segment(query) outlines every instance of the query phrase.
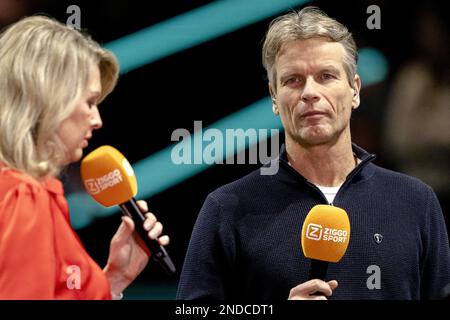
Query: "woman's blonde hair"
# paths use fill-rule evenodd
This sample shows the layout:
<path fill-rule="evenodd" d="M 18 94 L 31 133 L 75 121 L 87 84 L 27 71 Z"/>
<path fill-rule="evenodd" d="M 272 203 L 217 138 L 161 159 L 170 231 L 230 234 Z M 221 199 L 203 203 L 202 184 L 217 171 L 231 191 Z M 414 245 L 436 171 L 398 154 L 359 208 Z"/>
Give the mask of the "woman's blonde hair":
<path fill-rule="evenodd" d="M 271 22 L 264 41 L 262 53 L 263 65 L 266 69 L 269 80 L 276 90 L 276 71 L 274 67 L 276 58 L 282 46 L 288 42 L 295 40 L 303 40 L 313 38 L 323 38 L 331 41 L 340 43 L 343 45 L 345 52 L 343 60 L 343 65 L 351 87 L 353 87 L 353 80 L 356 73 L 357 57 L 357 47 L 352 35 L 344 25 L 329 17 L 318 8 L 309 6 L 299 11 L 291 12 L 275 19 Z"/>
<path fill-rule="evenodd" d="M 113 90 L 117 82 L 119 66 L 116 59 L 112 53 L 102 48 L 88 36 L 76 31 L 53 19 L 43 16 L 31 16 L 23 19 L 7 28 L 0 37 L 0 161 L 8 167 L 21 171 L 39 179 L 49 175 L 55 176 L 62 170 L 65 147 L 57 136 L 57 131 L 61 122 L 71 114 L 75 106 L 74 102 L 87 88 L 92 65 L 98 66 L 100 71 L 102 90 L 99 103 Z"/>

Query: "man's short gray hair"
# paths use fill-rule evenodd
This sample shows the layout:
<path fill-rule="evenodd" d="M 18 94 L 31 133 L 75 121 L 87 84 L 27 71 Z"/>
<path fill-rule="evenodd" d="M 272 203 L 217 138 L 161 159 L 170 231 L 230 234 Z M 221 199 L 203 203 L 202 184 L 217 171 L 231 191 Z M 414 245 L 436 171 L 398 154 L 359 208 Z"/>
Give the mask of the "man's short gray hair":
<path fill-rule="evenodd" d="M 299 11 L 294 11 L 279 17 L 275 19 L 271 22 L 264 41 L 262 53 L 263 64 L 267 72 L 269 82 L 276 88 L 276 71 L 274 68 L 276 58 L 282 46 L 288 42 L 296 40 L 304 40 L 314 38 L 324 38 L 330 41 L 340 43 L 343 45 L 345 52 L 343 60 L 343 66 L 349 81 L 351 87 L 353 87 L 353 80 L 356 73 L 357 55 L 357 47 L 352 35 L 344 25 L 328 16 L 322 11 L 315 7 L 308 6 Z"/>

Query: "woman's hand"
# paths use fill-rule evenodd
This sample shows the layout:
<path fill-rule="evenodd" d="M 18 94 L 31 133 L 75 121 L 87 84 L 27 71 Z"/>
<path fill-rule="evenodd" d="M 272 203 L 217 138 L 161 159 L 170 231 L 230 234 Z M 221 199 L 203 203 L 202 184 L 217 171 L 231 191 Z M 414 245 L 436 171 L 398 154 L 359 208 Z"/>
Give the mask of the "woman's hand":
<path fill-rule="evenodd" d="M 122 216 L 122 222 L 119 228 L 113 237 L 110 244 L 110 251 L 108 261 L 106 266 L 103 270 L 110 284 L 111 290 L 114 295 L 119 295 L 142 271 L 148 262 L 150 253 L 143 241 L 134 232 L 134 222 L 130 217 Z M 162 225 L 151 212 L 148 212 L 148 207 L 146 201 L 136 201 L 142 213 L 145 213 L 144 229 L 148 231 L 148 235 L 150 239 L 157 239 L 160 244 L 166 246 L 169 242 L 169 238 L 167 235 L 159 237 L 163 229 Z"/>

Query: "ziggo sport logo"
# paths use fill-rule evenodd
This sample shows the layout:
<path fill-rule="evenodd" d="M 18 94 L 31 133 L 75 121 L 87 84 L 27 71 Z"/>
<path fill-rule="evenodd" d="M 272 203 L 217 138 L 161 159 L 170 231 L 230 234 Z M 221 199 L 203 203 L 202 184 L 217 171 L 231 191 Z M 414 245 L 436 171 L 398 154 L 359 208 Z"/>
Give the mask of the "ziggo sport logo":
<path fill-rule="evenodd" d="M 108 188 L 115 186 L 117 184 L 121 183 L 123 180 L 121 173 L 119 169 L 116 169 L 98 178 L 93 178 L 85 180 L 85 184 L 89 193 L 93 195 L 97 194 Z"/>
<path fill-rule="evenodd" d="M 339 243 L 345 243 L 347 239 L 348 234 L 346 230 L 335 229 L 331 228 L 326 228 L 328 227 L 323 228 L 322 225 L 310 223 L 307 227 L 306 238 L 317 241 L 323 240 L 324 241 L 331 241 Z"/>

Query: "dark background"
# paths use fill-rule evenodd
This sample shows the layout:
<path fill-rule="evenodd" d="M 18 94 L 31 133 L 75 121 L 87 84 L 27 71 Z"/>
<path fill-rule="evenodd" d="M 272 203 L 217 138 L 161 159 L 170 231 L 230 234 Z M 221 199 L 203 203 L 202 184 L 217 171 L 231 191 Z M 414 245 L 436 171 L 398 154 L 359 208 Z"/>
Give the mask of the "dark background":
<path fill-rule="evenodd" d="M 264 20 L 150 64 L 122 75 L 115 90 L 100 107 L 104 125 L 94 136 L 86 153 L 103 144 L 113 145 L 133 163 L 171 144 L 170 137 L 176 128 L 185 128 L 192 132 L 194 120 L 202 120 L 204 127 L 268 95 L 266 76 L 261 63 L 261 43 L 271 18 Z M 447 33 L 447 38 L 437 39 L 442 47 L 448 48 L 448 23 L 444 16 L 445 8 L 436 1 L 421 5 L 403 1 L 311 1 L 330 15 L 343 23 L 352 31 L 359 47 L 375 47 L 386 56 L 389 66 L 388 77 L 382 82 L 363 89 L 361 93 L 361 107 L 353 114 L 352 127 L 354 141 L 367 150 L 378 155 L 376 163 L 390 169 L 402 171 L 401 165 L 386 149 L 383 133 L 387 100 L 396 74 L 410 61 L 419 57 L 425 57 L 433 62 L 442 83 L 449 85 L 449 60 L 431 60 L 421 45 L 419 15 L 428 10 L 435 14 L 430 18 L 440 22 Z M 0 0 L 0 28 L 26 15 L 45 13 L 65 23 L 69 15 L 65 12 L 68 6 L 76 3 L 81 9 L 81 25 L 94 39 L 103 44 L 211 2 L 194 0 L 159 1 L 117 0 L 82 1 L 18 0 Z M 164 232 L 170 235 L 171 241 L 168 250 L 180 272 L 194 222 L 207 194 L 222 185 L 237 179 L 255 169 L 259 165 L 217 165 L 147 200 L 151 209 L 164 224 Z M 126 298 L 159 299 L 174 299 L 178 276 L 168 277 L 152 262 L 125 293 Z M 87 227 L 77 231 L 90 254 L 102 267 L 106 262 L 110 240 L 120 222 L 120 214 L 98 219 Z M 381 7 L 381 30 L 369 30 L 366 25 L 367 16 L 366 9 L 371 3 Z M 75 178 L 79 169 L 75 164 L 64 177 L 67 192 L 76 187 L 76 180 L 71 181 L 67 177 Z M 444 212 L 448 215 L 448 193 L 438 193 Z"/>

